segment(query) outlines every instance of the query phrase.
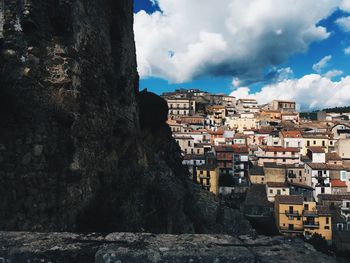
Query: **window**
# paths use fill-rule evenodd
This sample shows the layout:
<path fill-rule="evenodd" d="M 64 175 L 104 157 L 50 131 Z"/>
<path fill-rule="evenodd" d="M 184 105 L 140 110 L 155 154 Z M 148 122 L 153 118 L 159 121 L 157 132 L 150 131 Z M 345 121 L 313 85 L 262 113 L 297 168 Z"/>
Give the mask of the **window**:
<path fill-rule="evenodd" d="M 329 230 L 331 228 L 329 226 L 325 226 L 324 229 Z"/>
<path fill-rule="evenodd" d="M 326 217 L 326 224 L 329 224 L 329 217 Z"/>
<path fill-rule="evenodd" d="M 271 195 L 273 192 L 273 190 L 271 189 L 269 191 Z"/>
<path fill-rule="evenodd" d="M 340 173 L 340 177 L 341 181 L 346 181 L 347 179 L 347 172 L 345 171 L 341 171 Z"/>
<path fill-rule="evenodd" d="M 283 162 L 286 162 L 286 159 L 283 159 Z"/>
<path fill-rule="evenodd" d="M 310 146 L 310 141 L 308 139 L 307 144 L 307 146 Z"/>
<path fill-rule="evenodd" d="M 316 145 L 316 141 L 313 141 L 313 144 Z"/>
<path fill-rule="evenodd" d="M 330 141 L 330 145 L 333 145 L 333 141 Z"/>
<path fill-rule="evenodd" d="M 325 192 L 325 188 L 323 187 L 321 187 L 321 193 L 324 194 Z"/>
<path fill-rule="evenodd" d="M 309 210 L 309 204 L 304 204 L 304 210 L 307 211 Z"/>
<path fill-rule="evenodd" d="M 277 195 L 280 195 L 281 194 L 281 190 L 277 190 Z"/>
<path fill-rule="evenodd" d="M 287 191 L 285 190 L 287 189 L 282 189 L 283 192 Z"/>
<path fill-rule="evenodd" d="M 189 140 L 188 142 L 188 146 L 191 146 L 191 142 Z"/>
<path fill-rule="evenodd" d="M 325 141 L 322 141 L 322 146 L 325 147 Z"/>
<path fill-rule="evenodd" d="M 299 174 L 300 178 L 302 175 L 302 171 L 300 169 Z"/>

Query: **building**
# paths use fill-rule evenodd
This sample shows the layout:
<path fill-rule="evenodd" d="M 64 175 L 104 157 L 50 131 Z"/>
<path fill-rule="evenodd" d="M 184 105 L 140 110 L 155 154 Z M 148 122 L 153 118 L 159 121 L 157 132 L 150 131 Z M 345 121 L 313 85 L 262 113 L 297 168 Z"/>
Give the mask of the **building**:
<path fill-rule="evenodd" d="M 171 119 L 182 116 L 187 116 L 194 115 L 196 111 L 196 104 L 194 100 L 183 98 L 166 98 L 169 110 L 169 116 Z"/>
<path fill-rule="evenodd" d="M 259 146 L 258 150 L 256 153 L 256 155 L 258 159 L 258 165 L 261 166 L 266 162 L 273 162 L 277 164 L 295 164 L 300 162 L 300 155 L 299 148 L 294 148 L 290 147 L 288 148 L 276 146 Z"/>
<path fill-rule="evenodd" d="M 290 112 L 292 113 L 296 111 L 296 103 L 292 101 L 280 100 L 273 100 L 272 103 L 272 110 L 283 112 Z"/>
<path fill-rule="evenodd" d="M 232 145 L 224 145 L 220 146 L 216 146 L 214 147 L 214 151 L 217 161 L 217 168 L 218 166 L 220 176 L 223 174 L 229 175 L 233 175 L 233 161 L 234 151 Z"/>
<path fill-rule="evenodd" d="M 249 112 L 258 113 L 260 110 L 258 106 L 258 104 L 256 100 L 254 99 L 240 99 L 236 101 L 238 102 L 237 103 L 236 107 L 239 112 Z"/>
<path fill-rule="evenodd" d="M 316 202 L 304 201 L 302 196 L 298 195 L 277 195 L 275 198 L 275 212 L 276 224 L 279 230 L 282 234 L 294 236 L 297 235 L 303 235 L 307 238 L 311 237 L 316 233 L 322 236 L 326 241 L 331 242 L 332 240 L 332 219 L 330 211 L 327 206 L 317 206 Z"/>
<path fill-rule="evenodd" d="M 298 195 L 303 196 L 305 202 L 306 201 L 313 201 L 313 194 L 314 188 L 311 187 L 305 184 L 297 183 L 291 183 L 290 181 L 289 185 L 290 191 L 290 195 Z"/>
<path fill-rule="evenodd" d="M 303 140 L 301 132 L 296 130 L 292 130 L 294 131 L 282 131 L 280 132 L 280 136 L 282 147 L 286 147 L 286 148 L 290 147 L 301 148 L 303 147 Z"/>
<path fill-rule="evenodd" d="M 253 184 L 265 184 L 265 177 L 264 168 L 260 166 L 253 166 L 253 167 L 249 169 L 249 173 L 250 183 Z"/>
<path fill-rule="evenodd" d="M 275 198 L 275 217 L 276 225 L 280 233 L 294 236 L 300 234 L 298 235 L 302 235 L 304 231 L 303 223 L 302 219 L 304 206 L 304 200 L 302 196 L 298 195 L 277 195 Z"/>
<path fill-rule="evenodd" d="M 307 184 L 315 189 L 314 192 L 314 198 L 317 202 L 318 200 L 318 195 L 321 194 L 331 194 L 331 188 L 330 181 L 329 168 L 327 164 L 321 163 L 306 163 L 305 166 L 307 182 Z"/>
<path fill-rule="evenodd" d="M 219 191 L 218 186 L 219 179 L 219 175 L 218 170 L 215 165 L 207 164 L 203 164 L 205 165 L 198 166 L 196 170 L 197 178 L 197 183 L 198 183 L 203 186 L 203 188 L 215 194 L 216 195 L 218 195 Z"/>
<path fill-rule="evenodd" d="M 266 190 L 268 201 L 273 202 L 275 201 L 275 196 L 278 195 L 290 195 L 289 186 L 287 183 L 273 182 L 267 182 L 266 185 Z"/>
<path fill-rule="evenodd" d="M 314 233 L 322 236 L 326 241 L 331 242 L 332 240 L 332 218 L 330 210 L 327 206 L 317 206 L 315 202 L 304 202 L 303 219 L 304 235 L 307 239 L 312 237 Z"/>
<path fill-rule="evenodd" d="M 335 150 L 338 155 L 345 161 L 349 161 L 350 159 L 350 140 L 348 139 L 339 139 L 335 144 Z"/>
<path fill-rule="evenodd" d="M 327 151 L 328 153 L 328 146 L 331 145 L 329 138 L 326 134 L 322 133 L 302 133 L 303 140 L 302 147 L 303 147 L 301 153 L 304 155 L 306 155 L 308 146 L 309 147 L 322 147 L 326 153 Z"/>
<path fill-rule="evenodd" d="M 247 146 L 237 145 L 232 145 L 233 151 L 233 175 L 242 179 L 248 180 L 249 166 L 249 149 Z"/>

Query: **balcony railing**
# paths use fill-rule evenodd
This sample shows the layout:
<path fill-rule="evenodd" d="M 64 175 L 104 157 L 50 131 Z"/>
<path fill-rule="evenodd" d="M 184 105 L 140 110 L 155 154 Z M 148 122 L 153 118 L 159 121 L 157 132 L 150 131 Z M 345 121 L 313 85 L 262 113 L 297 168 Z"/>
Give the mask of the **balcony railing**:
<path fill-rule="evenodd" d="M 304 228 L 303 230 L 303 227 L 295 227 L 291 228 L 287 227 L 280 227 L 280 231 L 283 232 L 292 233 L 296 233 L 303 232 Z"/>
<path fill-rule="evenodd" d="M 300 216 L 298 211 L 294 211 L 293 209 L 293 211 L 289 210 L 285 210 L 285 214 L 288 216 Z"/>
<path fill-rule="evenodd" d="M 320 224 L 318 222 L 314 222 L 304 221 L 304 227 L 309 228 L 319 228 Z"/>

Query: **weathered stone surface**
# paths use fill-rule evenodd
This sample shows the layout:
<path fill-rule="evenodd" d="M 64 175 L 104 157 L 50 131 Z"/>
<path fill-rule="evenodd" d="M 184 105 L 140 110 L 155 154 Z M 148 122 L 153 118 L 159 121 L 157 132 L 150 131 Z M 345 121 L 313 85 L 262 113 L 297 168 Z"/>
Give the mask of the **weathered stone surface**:
<path fill-rule="evenodd" d="M 10 0 L 0 0 L 0 150 L 0 229 L 6 230 L 107 232 L 116 231 L 144 231 L 160 233 L 233 233 L 250 231 L 240 225 L 244 221 L 238 212 L 222 213 L 222 208 L 212 195 L 202 194 L 200 189 L 187 180 L 186 169 L 182 166 L 179 147 L 172 138 L 169 127 L 165 123 L 168 105 L 156 95 L 145 92 L 139 94 L 133 28 L 133 0 L 28 0 L 24 1 Z"/>
<path fill-rule="evenodd" d="M 14 232 L 0 232 L 0 261 L 12 263 L 31 262 L 74 263 L 120 263 L 147 262 L 151 263 L 166 262 L 218 263 L 233 262 L 306 262 L 337 262 L 335 258 L 332 258 L 315 251 L 313 247 L 297 239 L 289 239 L 282 237 L 273 238 L 260 236 L 253 240 L 250 236 L 206 235 L 158 235 L 143 233 L 114 233 L 106 235 L 93 234 L 87 235 L 82 235 L 66 233 L 51 233 L 47 234 Z"/>

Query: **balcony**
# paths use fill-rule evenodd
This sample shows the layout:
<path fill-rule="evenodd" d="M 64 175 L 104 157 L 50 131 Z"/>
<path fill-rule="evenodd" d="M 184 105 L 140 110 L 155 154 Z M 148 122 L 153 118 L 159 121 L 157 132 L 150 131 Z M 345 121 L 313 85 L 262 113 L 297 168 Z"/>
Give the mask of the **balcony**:
<path fill-rule="evenodd" d="M 306 221 L 304 221 L 304 227 L 307 228 L 319 228 L 320 226 L 318 222 Z"/>
<path fill-rule="evenodd" d="M 318 215 L 317 211 L 315 210 L 304 210 L 303 212 L 303 216 L 306 217 L 317 217 Z"/>
<path fill-rule="evenodd" d="M 300 215 L 298 211 L 290 210 L 285 210 L 285 214 L 288 216 L 300 216 Z"/>
<path fill-rule="evenodd" d="M 302 233 L 304 229 L 302 228 L 304 227 L 295 227 L 291 228 L 287 227 L 280 227 L 280 231 L 284 233 Z"/>

